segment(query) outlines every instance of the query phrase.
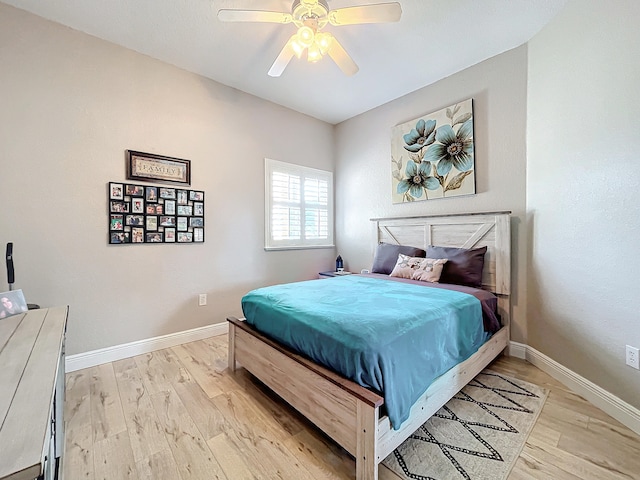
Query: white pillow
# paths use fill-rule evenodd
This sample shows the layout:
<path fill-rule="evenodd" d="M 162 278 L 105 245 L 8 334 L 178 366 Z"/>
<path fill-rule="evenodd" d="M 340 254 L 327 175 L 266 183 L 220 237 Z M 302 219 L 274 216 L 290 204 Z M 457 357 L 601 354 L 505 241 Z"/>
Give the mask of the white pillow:
<path fill-rule="evenodd" d="M 399 254 L 397 259 L 396 264 L 390 274 L 393 277 L 406 278 L 410 279 L 413 278 L 414 271 L 418 269 L 420 266 L 421 261 L 426 259 L 423 257 L 413 257 L 403 254 Z"/>
<path fill-rule="evenodd" d="M 447 262 L 447 259 L 438 259 L 424 258 L 421 263 L 418 269 L 414 270 L 412 279 L 434 283 L 438 282 L 442 273 L 444 264 Z"/>

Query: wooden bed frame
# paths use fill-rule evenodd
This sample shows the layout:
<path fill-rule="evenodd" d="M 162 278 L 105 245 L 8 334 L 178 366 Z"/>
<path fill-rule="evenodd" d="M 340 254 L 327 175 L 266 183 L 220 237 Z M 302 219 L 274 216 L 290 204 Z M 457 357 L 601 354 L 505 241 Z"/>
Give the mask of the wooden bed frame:
<path fill-rule="evenodd" d="M 374 245 L 381 241 L 425 248 L 429 245 L 452 246 L 468 248 L 488 246 L 483 274 L 483 288 L 494 292 L 498 297 L 498 309 L 504 326 L 470 358 L 452 368 L 434 381 L 422 397 L 412 406 L 410 416 L 397 431 L 391 427 L 388 417 L 379 415 L 383 397 L 297 354 L 262 335 L 242 320 L 229 317 L 229 367 L 233 372 L 240 364 L 280 396 L 356 458 L 356 480 L 378 480 L 378 463 L 385 458 L 507 347 L 509 342 L 510 246 L 510 212 L 491 212 L 491 213 L 375 219 Z"/>

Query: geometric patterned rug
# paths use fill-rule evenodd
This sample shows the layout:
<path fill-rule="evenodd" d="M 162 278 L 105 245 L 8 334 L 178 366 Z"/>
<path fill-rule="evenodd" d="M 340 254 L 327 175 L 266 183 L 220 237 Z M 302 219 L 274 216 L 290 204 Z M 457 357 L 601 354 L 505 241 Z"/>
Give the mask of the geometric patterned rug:
<path fill-rule="evenodd" d="M 382 463 L 404 479 L 427 480 L 501 480 L 507 478 L 520 453 L 548 395 L 548 391 L 536 385 L 496 373 L 490 370 L 485 370 L 479 374 L 391 454 Z"/>

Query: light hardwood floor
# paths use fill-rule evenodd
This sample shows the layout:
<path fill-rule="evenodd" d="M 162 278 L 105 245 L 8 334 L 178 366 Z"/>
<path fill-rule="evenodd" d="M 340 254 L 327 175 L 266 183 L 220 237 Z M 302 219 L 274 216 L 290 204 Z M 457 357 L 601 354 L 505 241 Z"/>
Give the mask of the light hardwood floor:
<path fill-rule="evenodd" d="M 223 335 L 67 374 L 66 423 L 66 448 L 64 463 L 64 480 L 94 479 L 212 480 L 277 479 L 298 480 L 355 478 L 355 463 L 349 455 L 242 369 L 231 375 L 227 369 L 227 338 Z M 543 386 L 551 391 L 545 406 L 511 474 L 509 479 L 640 479 L 640 437 L 535 367 L 521 360 L 502 357 L 492 364 L 491 369 Z M 381 465 L 381 480 L 398 480 L 395 475 Z"/>

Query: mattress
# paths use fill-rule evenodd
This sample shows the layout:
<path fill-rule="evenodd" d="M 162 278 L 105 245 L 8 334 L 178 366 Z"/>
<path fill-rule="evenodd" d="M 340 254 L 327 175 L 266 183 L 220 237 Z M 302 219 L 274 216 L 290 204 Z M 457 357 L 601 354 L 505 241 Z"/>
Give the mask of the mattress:
<path fill-rule="evenodd" d="M 272 339 L 355 382 L 382 395 L 391 424 L 396 430 L 409 416 L 410 408 L 436 378 L 455 365 L 468 358 L 491 336 L 484 326 L 482 301 L 470 293 L 426 283 L 397 282 L 383 275 L 377 278 L 357 275 L 271 286 L 251 291 L 242 298 L 242 307 L 247 323 Z"/>

